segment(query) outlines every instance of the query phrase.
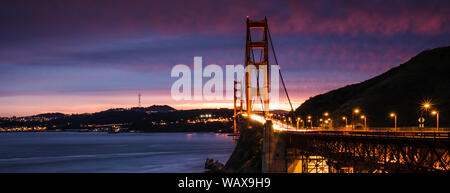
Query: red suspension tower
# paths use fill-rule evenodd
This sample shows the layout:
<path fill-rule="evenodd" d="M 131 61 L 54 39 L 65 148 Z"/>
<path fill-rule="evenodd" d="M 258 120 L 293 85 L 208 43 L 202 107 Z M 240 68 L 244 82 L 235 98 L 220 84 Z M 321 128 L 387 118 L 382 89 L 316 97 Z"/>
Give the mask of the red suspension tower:
<path fill-rule="evenodd" d="M 247 28 L 246 45 L 245 68 L 246 69 L 245 76 L 246 102 L 247 113 L 248 115 L 252 114 L 252 108 L 254 100 L 260 100 L 262 104 L 263 110 L 264 115 L 267 116 L 269 112 L 269 74 L 268 51 L 268 32 L 267 17 L 263 20 L 257 21 L 251 21 L 247 16 Z M 262 29 L 262 40 L 252 40 L 251 33 L 255 29 Z M 259 60 L 255 58 L 254 50 L 260 50 L 261 52 Z M 262 79 L 264 84 L 260 85 L 259 81 L 261 73 L 263 75 Z M 252 85 L 253 76 L 257 75 L 256 76 L 256 85 Z"/>

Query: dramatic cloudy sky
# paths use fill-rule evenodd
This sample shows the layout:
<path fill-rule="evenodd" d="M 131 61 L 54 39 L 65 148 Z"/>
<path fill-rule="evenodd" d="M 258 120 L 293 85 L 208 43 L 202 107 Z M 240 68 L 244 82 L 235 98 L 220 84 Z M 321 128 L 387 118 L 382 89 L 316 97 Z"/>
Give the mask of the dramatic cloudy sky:
<path fill-rule="evenodd" d="M 230 101 L 205 102 L 173 101 L 170 95 L 170 88 L 175 79 L 170 77 L 170 69 L 177 64 L 192 65 L 194 56 L 203 56 L 204 65 L 213 63 L 223 66 L 227 64 L 242 64 L 244 58 L 245 18 L 260 19 L 267 16 L 281 67 L 286 79 L 289 90 L 296 106 L 311 96 L 370 78 L 404 62 L 422 50 L 450 45 L 450 0 L 360 1 L 329 0 L 255 1 L 242 0 L 238 1 L 195 0 L 187 1 L 154 1 L 114 0 L 78 1 L 14 0 L 0 2 L 0 116 L 25 115 L 44 112 L 54 112 L 77 113 L 98 111 L 113 107 L 129 107 L 137 105 L 137 93 L 142 92 L 142 105 L 169 104 L 179 109 L 232 106 Z"/>

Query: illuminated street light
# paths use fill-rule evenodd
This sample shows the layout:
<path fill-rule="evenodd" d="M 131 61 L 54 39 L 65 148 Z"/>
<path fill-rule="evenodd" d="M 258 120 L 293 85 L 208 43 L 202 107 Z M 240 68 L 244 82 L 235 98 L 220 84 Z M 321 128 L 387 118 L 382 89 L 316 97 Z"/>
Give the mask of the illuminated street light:
<path fill-rule="evenodd" d="M 345 120 L 345 127 L 347 127 L 347 118 L 345 116 L 341 118 L 343 119 L 341 120 Z"/>
<path fill-rule="evenodd" d="M 357 108 L 353 110 L 352 115 L 352 122 L 353 128 L 354 130 L 356 126 L 355 121 L 356 123 L 355 116 L 354 115 L 359 113 L 361 111 Z"/>
<path fill-rule="evenodd" d="M 439 128 L 439 112 L 437 111 L 432 111 L 431 113 L 434 115 L 436 115 L 437 124 L 437 128 L 436 126 L 438 132 Z"/>
<path fill-rule="evenodd" d="M 429 103 L 424 103 L 423 106 L 424 109 L 427 109 L 431 107 L 431 104 Z"/>
<path fill-rule="evenodd" d="M 312 129 L 312 122 L 309 118 L 307 121 L 309 124 L 310 122 L 310 126 Z"/>
<path fill-rule="evenodd" d="M 364 128 L 367 128 L 366 122 L 367 118 L 366 116 L 362 115 L 361 114 L 361 119 L 364 119 Z"/>
<path fill-rule="evenodd" d="M 297 130 L 299 127 L 299 123 L 301 119 L 302 118 L 297 118 L 297 123 L 296 121 L 297 125 L 296 123 L 297 127 L 296 126 Z"/>
<path fill-rule="evenodd" d="M 308 121 L 311 125 L 311 129 L 312 127 L 312 119 L 311 121 L 312 117 L 311 116 L 307 116 Z"/>
<path fill-rule="evenodd" d="M 395 113 L 391 113 L 390 116 L 391 117 L 393 117 L 395 121 L 395 129 L 397 129 L 397 115 Z"/>
<path fill-rule="evenodd" d="M 325 111 L 324 116 L 328 116 L 329 114 L 330 113 L 326 112 Z"/>
<path fill-rule="evenodd" d="M 419 120 L 419 128 L 424 128 L 424 120 L 425 120 L 423 116 L 423 112 L 428 112 L 429 108 L 431 108 L 432 104 L 431 105 L 430 100 L 427 100 L 422 103 L 421 108 Z"/>

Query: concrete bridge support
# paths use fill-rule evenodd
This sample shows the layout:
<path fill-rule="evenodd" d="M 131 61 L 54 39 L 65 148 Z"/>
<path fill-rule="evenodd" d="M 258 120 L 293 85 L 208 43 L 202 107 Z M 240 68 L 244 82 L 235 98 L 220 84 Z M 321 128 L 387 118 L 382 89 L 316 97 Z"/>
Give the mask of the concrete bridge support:
<path fill-rule="evenodd" d="M 263 137 L 264 135 L 263 148 L 263 158 L 262 156 L 263 163 L 262 165 L 263 173 L 286 173 L 287 171 L 286 154 L 285 150 L 286 144 L 285 140 L 277 133 L 273 131 L 272 123 L 271 121 L 267 121 L 264 126 Z"/>
<path fill-rule="evenodd" d="M 304 163 L 301 156 L 299 156 L 298 149 L 287 148 L 291 142 L 289 136 L 283 135 L 279 132 L 274 132 L 271 121 L 267 121 L 264 126 L 263 136 L 264 136 L 263 148 L 262 167 L 263 173 L 297 173 L 302 171 L 302 167 Z"/>
<path fill-rule="evenodd" d="M 306 153 L 300 149 L 292 146 L 292 140 L 291 136 L 284 134 L 280 132 L 275 132 L 272 128 L 272 124 L 269 120 L 264 126 L 264 134 L 263 132 L 264 139 L 263 143 L 262 170 L 263 173 L 315 173 L 328 172 L 329 168 L 326 163 L 325 159 L 319 156 L 311 156 Z"/>

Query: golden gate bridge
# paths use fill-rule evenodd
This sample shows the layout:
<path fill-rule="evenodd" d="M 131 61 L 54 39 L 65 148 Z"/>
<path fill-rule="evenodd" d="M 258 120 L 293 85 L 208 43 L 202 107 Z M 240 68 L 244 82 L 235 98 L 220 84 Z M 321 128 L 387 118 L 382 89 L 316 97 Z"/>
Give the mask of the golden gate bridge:
<path fill-rule="evenodd" d="M 262 156 L 262 172 L 288 173 L 295 172 L 307 173 L 312 172 L 380 172 L 384 173 L 399 172 L 450 172 L 450 142 L 449 131 L 383 130 L 372 129 L 364 127 L 364 129 L 348 128 L 324 129 L 324 127 L 313 127 L 311 117 L 306 117 L 311 126 L 305 125 L 305 121 L 295 115 L 281 72 L 279 73 L 284 90 L 292 111 L 284 118 L 273 116 L 269 110 L 269 44 L 276 64 L 279 66 L 269 29 L 267 18 L 263 20 L 250 20 L 248 16 L 246 22 L 247 28 L 245 62 L 245 85 L 238 81 L 234 81 L 234 133 L 237 135 L 248 130 L 259 130 L 263 135 Z M 262 40 L 253 40 L 251 34 L 254 29 L 262 29 Z M 258 99 L 261 103 L 263 111 L 253 111 L 253 105 Z M 250 81 L 256 70 L 256 88 Z M 256 49 L 260 51 L 260 58 L 256 61 L 255 54 Z M 260 71 L 264 75 L 262 87 L 259 78 Z M 242 97 L 243 88 L 245 88 L 245 105 Z"/>

